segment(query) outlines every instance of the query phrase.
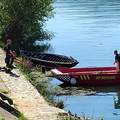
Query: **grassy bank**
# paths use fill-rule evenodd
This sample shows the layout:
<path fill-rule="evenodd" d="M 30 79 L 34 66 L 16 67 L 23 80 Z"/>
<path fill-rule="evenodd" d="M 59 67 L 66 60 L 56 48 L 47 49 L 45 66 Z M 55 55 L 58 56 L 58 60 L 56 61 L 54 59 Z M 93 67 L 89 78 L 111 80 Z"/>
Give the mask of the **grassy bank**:
<path fill-rule="evenodd" d="M 50 83 L 51 79 L 47 77 L 46 78 L 46 74 L 44 74 L 40 71 L 42 71 L 40 67 L 39 68 L 37 67 L 33 67 L 31 68 L 20 65 L 19 66 L 19 67 L 22 72 L 30 82 L 38 91 L 45 99 L 48 103 L 56 107 L 58 107 L 62 109 L 64 108 L 64 105 L 62 101 L 56 102 L 54 99 L 55 94 L 58 90 L 59 91 L 61 90 L 56 87 L 50 84 L 52 83 Z"/>
<path fill-rule="evenodd" d="M 42 71 L 40 67 L 36 67 L 30 68 L 32 67 L 26 67 L 19 65 L 19 69 L 20 68 L 22 72 L 31 83 L 38 91 L 45 99 L 47 101 L 48 101 L 49 104 L 63 109 L 64 107 L 64 103 L 65 102 L 61 101 L 56 102 L 54 99 L 54 96 L 57 94 L 59 94 L 63 92 L 62 87 L 61 90 L 59 86 L 59 89 L 56 85 L 56 87 L 51 85 L 50 80 L 51 82 L 51 79 L 46 77 L 46 74 L 50 73 L 49 72 L 45 74 L 42 73 L 41 71 Z M 93 120 L 89 118 L 88 118 L 84 116 L 85 117 L 80 117 L 76 115 L 73 115 L 69 112 L 67 116 L 63 116 L 59 115 L 59 120 Z M 102 120 L 104 119 L 100 119 L 98 120 Z"/>
<path fill-rule="evenodd" d="M 23 73 L 26 77 L 38 91 L 48 102 L 50 104 L 63 109 L 64 107 L 64 102 L 62 101 L 57 102 L 54 100 L 54 96 L 57 95 L 61 94 L 62 93 L 64 94 L 63 90 L 61 90 L 63 89 L 57 86 L 56 87 L 51 85 L 50 80 L 51 82 L 51 79 L 46 77 L 46 74 L 50 73 L 48 72 L 45 74 L 42 73 L 41 67 L 35 67 L 31 68 L 29 67 L 19 66 L 19 67 Z M 89 118 L 85 116 L 79 117 L 81 116 L 73 115 L 69 112 L 67 116 L 60 116 L 60 120 L 93 120 L 93 118 Z M 103 118 L 99 118 L 99 120 L 103 120 Z"/>

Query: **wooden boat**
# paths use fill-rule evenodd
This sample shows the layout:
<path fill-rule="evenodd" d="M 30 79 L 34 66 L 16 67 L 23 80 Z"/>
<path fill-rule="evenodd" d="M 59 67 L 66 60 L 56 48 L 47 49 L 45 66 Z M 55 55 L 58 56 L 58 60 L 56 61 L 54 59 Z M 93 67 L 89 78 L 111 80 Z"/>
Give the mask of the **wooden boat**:
<path fill-rule="evenodd" d="M 63 82 L 67 85 L 73 85 L 77 86 L 86 85 L 102 85 L 100 86 L 107 85 L 120 85 L 120 73 L 116 72 L 116 68 L 114 67 L 98 67 L 94 68 L 63 68 L 55 69 L 51 70 L 53 75 L 53 77 L 54 77 Z"/>
<path fill-rule="evenodd" d="M 71 57 L 69 57 L 62 55 L 54 54 L 44 53 L 40 53 L 27 51 L 21 50 L 20 52 L 21 56 L 25 57 L 29 59 L 33 62 L 34 65 L 40 65 L 44 66 L 48 68 L 52 68 L 65 67 L 73 67 L 79 63 L 78 61 Z"/>

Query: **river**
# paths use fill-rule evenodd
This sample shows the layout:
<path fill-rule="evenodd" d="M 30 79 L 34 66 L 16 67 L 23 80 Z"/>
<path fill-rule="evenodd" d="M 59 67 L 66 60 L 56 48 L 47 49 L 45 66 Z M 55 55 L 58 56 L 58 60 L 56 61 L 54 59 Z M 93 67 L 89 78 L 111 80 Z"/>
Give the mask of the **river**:
<path fill-rule="evenodd" d="M 54 49 L 54 53 L 68 55 L 66 56 L 71 56 L 75 58 L 79 61 L 79 64 L 75 67 L 91 67 L 95 66 L 99 67 L 104 66 L 113 66 L 114 60 L 114 56 L 113 51 L 117 49 L 119 52 L 120 50 L 120 1 L 118 0 L 57 0 L 54 4 L 56 14 L 55 14 L 54 18 L 50 19 L 47 24 L 47 29 L 48 29 L 53 32 L 55 36 L 50 43 Z M 120 91 L 119 87 L 115 88 L 113 87 L 108 89 L 106 88 L 101 88 L 98 90 L 94 89 L 94 90 L 96 94 L 88 95 L 79 94 L 73 95 L 66 95 L 68 96 L 62 95 L 57 98 L 63 100 L 65 104 L 65 110 L 69 110 L 73 113 L 75 113 L 82 116 L 87 116 L 91 117 L 95 120 L 98 120 L 99 117 L 103 117 L 106 120 L 120 120 L 120 105 L 114 103 L 114 98 L 118 99 L 120 95 L 119 93 Z M 76 89 L 80 89 L 82 88 L 78 88 Z"/>

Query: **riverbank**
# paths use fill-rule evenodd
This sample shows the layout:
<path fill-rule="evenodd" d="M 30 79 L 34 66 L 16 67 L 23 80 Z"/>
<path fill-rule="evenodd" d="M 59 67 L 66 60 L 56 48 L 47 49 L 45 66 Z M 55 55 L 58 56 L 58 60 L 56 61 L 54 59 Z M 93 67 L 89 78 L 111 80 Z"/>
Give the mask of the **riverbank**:
<path fill-rule="evenodd" d="M 38 92 L 31 84 L 26 78 L 19 70 L 20 69 L 14 69 L 13 72 L 14 73 L 13 75 L 7 74 L 6 73 L 1 71 L 0 74 L 0 76 L 2 80 L 5 84 L 9 91 L 9 97 L 13 99 L 14 104 L 19 111 L 23 113 L 28 120 L 58 120 L 59 118 L 58 119 L 59 114 L 62 115 L 66 114 L 66 112 L 65 111 L 55 107 L 50 106 Z M 1 59 L 0 64 L 1 68 L 3 66 L 5 66 L 4 61 L 4 53 L 1 49 L 0 51 L 0 59 Z"/>

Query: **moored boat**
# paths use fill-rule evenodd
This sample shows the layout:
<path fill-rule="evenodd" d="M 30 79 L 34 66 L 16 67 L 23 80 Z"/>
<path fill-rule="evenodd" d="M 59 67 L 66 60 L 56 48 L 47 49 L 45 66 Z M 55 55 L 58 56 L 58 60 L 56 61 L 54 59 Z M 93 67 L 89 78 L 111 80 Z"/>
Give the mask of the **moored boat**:
<path fill-rule="evenodd" d="M 54 54 L 46 53 L 33 52 L 22 50 L 20 52 L 21 56 L 25 57 L 32 61 L 33 64 L 35 65 L 39 65 L 44 66 L 48 68 L 52 68 L 65 67 L 69 67 L 67 68 L 73 67 L 79 63 L 79 62 L 72 57 L 65 56 L 63 55 Z"/>
<path fill-rule="evenodd" d="M 53 77 L 54 77 L 61 81 L 67 85 L 73 85 L 77 86 L 86 85 L 96 85 L 94 86 L 99 85 L 103 86 L 106 85 L 120 85 L 120 73 L 116 72 L 116 68 L 114 67 L 96 67 L 94 68 L 63 68 L 55 69 L 51 70 L 51 71 L 53 75 Z"/>

